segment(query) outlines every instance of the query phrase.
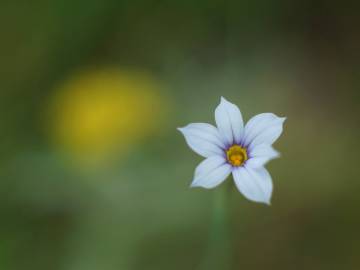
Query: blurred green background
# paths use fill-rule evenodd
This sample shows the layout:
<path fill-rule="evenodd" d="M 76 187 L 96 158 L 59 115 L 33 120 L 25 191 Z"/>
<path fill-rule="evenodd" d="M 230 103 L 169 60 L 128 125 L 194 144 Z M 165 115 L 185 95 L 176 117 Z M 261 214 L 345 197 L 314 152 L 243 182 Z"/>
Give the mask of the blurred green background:
<path fill-rule="evenodd" d="M 236 1 L 205 0 L 194 1 L 66 0 L 4 1 L 0 5 L 1 42 L 0 47 L 0 269 L 113 270 L 201 269 L 207 247 L 213 198 L 224 186 L 213 190 L 189 189 L 195 167 L 202 159 L 188 148 L 176 127 L 192 122 L 214 122 L 213 112 L 222 95 L 239 106 L 246 121 L 256 113 L 271 112 L 288 117 L 283 134 L 275 146 L 283 156 L 267 165 L 275 182 L 271 207 L 248 202 L 233 186 L 229 203 L 231 248 L 228 263 L 220 269 L 360 269 L 359 123 L 360 7 L 355 1 L 274 0 Z"/>

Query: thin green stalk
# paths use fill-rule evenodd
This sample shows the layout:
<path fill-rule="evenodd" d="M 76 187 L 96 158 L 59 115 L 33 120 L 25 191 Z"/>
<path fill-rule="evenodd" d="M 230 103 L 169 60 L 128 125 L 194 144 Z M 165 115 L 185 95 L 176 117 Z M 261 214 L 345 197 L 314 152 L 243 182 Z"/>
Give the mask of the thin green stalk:
<path fill-rule="evenodd" d="M 224 270 L 231 269 L 231 244 L 229 232 L 229 202 L 230 190 L 227 186 L 216 190 L 214 190 L 213 206 L 212 218 L 210 226 L 209 237 L 206 255 L 200 269 L 208 270 L 215 269 L 219 269 Z"/>

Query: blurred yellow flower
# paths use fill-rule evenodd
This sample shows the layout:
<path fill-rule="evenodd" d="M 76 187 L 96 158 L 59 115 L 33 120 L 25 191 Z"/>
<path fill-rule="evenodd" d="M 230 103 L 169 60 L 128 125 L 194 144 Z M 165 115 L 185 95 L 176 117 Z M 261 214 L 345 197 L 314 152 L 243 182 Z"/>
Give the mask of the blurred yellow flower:
<path fill-rule="evenodd" d="M 159 130 L 167 113 L 164 98 L 161 94 L 160 83 L 152 78 L 147 74 L 141 72 L 125 71 L 114 69 L 94 69 L 76 73 L 71 78 L 67 80 L 55 91 L 55 95 L 51 103 L 51 128 L 56 144 L 64 149 L 78 159 L 87 163 L 100 163 L 115 155 L 126 153 L 133 144 Z"/>

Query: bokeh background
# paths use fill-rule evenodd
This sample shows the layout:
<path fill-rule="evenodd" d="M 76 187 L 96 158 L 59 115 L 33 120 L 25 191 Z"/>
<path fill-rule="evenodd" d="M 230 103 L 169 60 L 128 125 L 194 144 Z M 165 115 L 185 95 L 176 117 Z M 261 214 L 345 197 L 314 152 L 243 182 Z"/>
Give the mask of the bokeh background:
<path fill-rule="evenodd" d="M 191 122 L 214 122 L 214 110 L 222 96 L 239 105 L 246 121 L 256 113 L 271 112 L 288 117 L 283 134 L 275 146 L 283 157 L 268 164 L 274 181 L 274 193 L 271 207 L 246 201 L 233 185 L 228 205 L 230 249 L 226 249 L 230 259 L 220 269 L 360 269 L 360 259 L 359 105 L 360 27 L 359 5 L 354 1 L 272 0 L 239 1 L 201 0 L 156 1 L 128 0 L 68 0 L 6 1 L 0 3 L 0 212 L 0 269 L 111 270 L 211 269 L 216 263 L 204 267 L 214 198 L 225 186 L 213 190 L 189 189 L 194 169 L 201 158 L 191 151 L 176 128 Z M 218 253 L 221 258 L 224 251 L 219 243 Z"/>

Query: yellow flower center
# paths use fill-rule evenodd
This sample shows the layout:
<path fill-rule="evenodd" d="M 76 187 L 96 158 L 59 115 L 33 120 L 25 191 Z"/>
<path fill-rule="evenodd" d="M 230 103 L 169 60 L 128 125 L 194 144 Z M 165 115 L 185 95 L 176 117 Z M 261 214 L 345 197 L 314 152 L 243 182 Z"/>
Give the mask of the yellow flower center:
<path fill-rule="evenodd" d="M 234 166 L 241 166 L 248 158 L 246 149 L 239 145 L 233 145 L 228 149 L 226 153 L 227 155 L 227 159 L 230 164 Z"/>

